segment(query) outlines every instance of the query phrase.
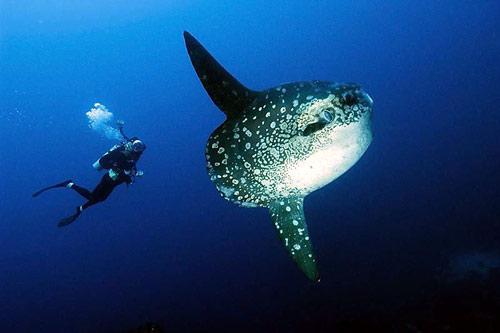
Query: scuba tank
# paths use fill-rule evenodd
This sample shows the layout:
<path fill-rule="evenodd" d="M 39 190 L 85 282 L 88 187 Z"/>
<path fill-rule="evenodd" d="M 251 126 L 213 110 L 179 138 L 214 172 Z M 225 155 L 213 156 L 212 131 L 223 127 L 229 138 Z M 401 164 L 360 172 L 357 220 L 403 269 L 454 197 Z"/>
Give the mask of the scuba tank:
<path fill-rule="evenodd" d="M 100 157 L 97 161 L 92 164 L 92 166 L 95 170 L 99 171 L 103 170 L 103 168 L 101 164 L 100 163 Z"/>
<path fill-rule="evenodd" d="M 111 156 L 110 153 L 124 146 L 122 145 L 124 144 L 119 144 L 115 145 L 108 151 L 104 154 L 96 161 L 92 164 L 93 168 L 97 170 L 98 171 L 100 171 L 104 169 L 111 169 L 113 166 L 114 161 L 113 161 Z"/>

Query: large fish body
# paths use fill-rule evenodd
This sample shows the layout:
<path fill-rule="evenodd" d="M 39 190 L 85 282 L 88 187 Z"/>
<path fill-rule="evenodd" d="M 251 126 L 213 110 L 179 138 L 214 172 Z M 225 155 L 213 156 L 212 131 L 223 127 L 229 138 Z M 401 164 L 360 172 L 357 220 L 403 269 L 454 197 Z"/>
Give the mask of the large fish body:
<path fill-rule="evenodd" d="M 259 92 L 246 88 L 227 72 L 189 33 L 185 33 L 186 44 L 194 67 L 207 92 L 217 106 L 227 115 L 227 119 L 209 137 L 205 151 L 209 176 L 223 197 L 237 204 L 247 207 L 266 207 L 270 209 L 271 217 L 280 237 L 291 256 L 310 279 L 315 280 L 319 278 L 303 211 L 303 199 L 310 193 L 326 185 L 341 175 L 356 163 L 366 150 L 372 140 L 371 123 L 372 99 L 357 84 L 343 84 L 319 81 L 290 83 Z"/>

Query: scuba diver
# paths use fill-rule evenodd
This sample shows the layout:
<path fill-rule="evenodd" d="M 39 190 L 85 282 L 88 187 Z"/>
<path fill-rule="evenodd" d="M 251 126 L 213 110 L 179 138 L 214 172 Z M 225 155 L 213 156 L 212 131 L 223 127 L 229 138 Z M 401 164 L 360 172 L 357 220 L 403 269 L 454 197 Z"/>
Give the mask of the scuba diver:
<path fill-rule="evenodd" d="M 58 224 L 59 228 L 68 225 L 76 220 L 84 210 L 94 205 L 107 199 L 115 187 L 123 183 L 129 185 L 133 183 L 135 177 L 143 176 L 143 171 L 137 170 L 136 165 L 142 154 L 146 148 L 145 144 L 137 137 L 128 138 L 123 132 L 123 122 L 117 122 L 118 128 L 123 138 L 122 142 L 114 146 L 97 160 L 92 166 L 99 171 L 104 169 L 108 170 L 101 179 L 97 186 L 91 191 L 76 184 L 71 179 L 42 189 L 32 194 L 35 197 L 48 190 L 56 188 L 67 188 L 72 189 L 88 200 L 82 205 L 76 207 L 76 212 L 72 215 L 61 220 Z"/>

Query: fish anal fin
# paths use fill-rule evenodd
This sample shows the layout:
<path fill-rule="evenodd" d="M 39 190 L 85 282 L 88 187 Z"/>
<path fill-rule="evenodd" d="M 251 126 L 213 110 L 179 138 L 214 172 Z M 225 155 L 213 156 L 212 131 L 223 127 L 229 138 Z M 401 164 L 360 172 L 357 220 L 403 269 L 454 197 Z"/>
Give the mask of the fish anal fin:
<path fill-rule="evenodd" d="M 237 115 L 256 99 L 258 93 L 247 88 L 229 73 L 189 32 L 185 31 L 184 36 L 187 49 L 193 66 L 199 78 L 210 97 L 217 107 L 229 117 Z"/>
<path fill-rule="evenodd" d="M 309 236 L 304 214 L 303 205 L 303 198 L 297 197 L 290 197 L 277 200 L 270 204 L 269 208 L 272 220 L 285 247 L 298 266 L 311 281 L 319 282 L 319 276 Z"/>

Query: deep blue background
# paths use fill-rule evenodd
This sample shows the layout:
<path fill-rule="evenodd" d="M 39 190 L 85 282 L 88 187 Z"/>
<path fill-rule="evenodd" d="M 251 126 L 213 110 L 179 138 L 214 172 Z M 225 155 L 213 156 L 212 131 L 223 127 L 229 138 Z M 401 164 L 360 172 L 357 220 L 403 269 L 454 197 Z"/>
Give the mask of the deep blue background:
<path fill-rule="evenodd" d="M 478 251 L 499 252 L 500 114 L 500 1 L 357 1 L 352 5 L 333 1 L 143 1 L 1 1 L 0 5 L 0 319 L 1 331 L 30 332 L 119 332 L 153 320 L 173 331 L 220 329 L 279 330 L 310 326 L 325 329 L 354 314 L 395 311 L 425 294 L 449 259 L 458 254 Z M 317 285 L 308 282 L 286 254 L 264 209 L 243 209 L 221 199 L 206 175 L 203 151 L 207 137 L 224 119 L 205 93 L 192 68 L 182 38 L 183 29 L 192 32 L 230 72 L 251 88 L 261 89 L 287 82 L 311 79 L 358 82 L 374 97 L 374 141 L 363 158 L 344 176 L 306 199 L 306 214 L 323 281 Z M 139 164 L 146 176 L 131 187 L 119 187 L 106 202 L 87 211 L 76 223 L 64 229 L 55 228 L 58 219 L 69 214 L 83 201 L 71 191 L 53 191 L 33 200 L 30 194 L 38 188 L 69 178 L 91 188 L 100 178 L 90 165 L 114 143 L 89 130 L 84 113 L 97 101 L 126 121 L 126 132 L 144 139 L 148 148 Z"/>

